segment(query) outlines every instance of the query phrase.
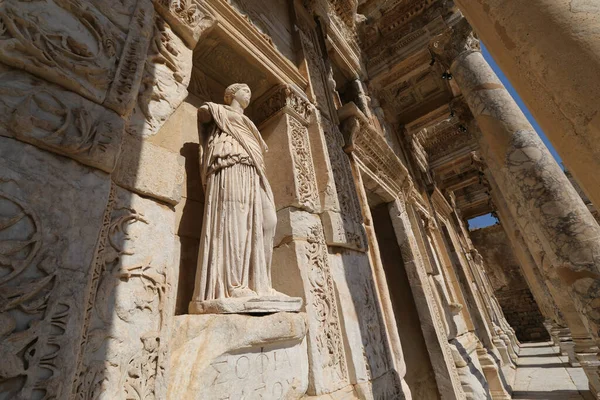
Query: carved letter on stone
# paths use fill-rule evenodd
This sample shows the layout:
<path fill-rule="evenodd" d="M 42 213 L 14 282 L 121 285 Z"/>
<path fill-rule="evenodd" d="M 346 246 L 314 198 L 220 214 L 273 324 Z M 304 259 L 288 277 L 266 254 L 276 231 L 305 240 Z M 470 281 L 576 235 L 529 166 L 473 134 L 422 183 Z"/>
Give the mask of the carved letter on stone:
<path fill-rule="evenodd" d="M 217 313 L 299 311 L 302 299 L 289 297 L 274 290 L 271 283 L 271 262 L 273 250 L 273 241 L 277 219 L 272 191 L 266 176 L 263 154 L 267 147 L 254 123 L 242 113 L 250 101 L 251 92 L 246 84 L 233 84 L 225 90 L 225 105 L 207 103 L 198 110 L 199 122 L 212 122 L 202 161 L 201 175 L 205 188 L 205 206 L 195 291 L 190 307 L 190 313 Z"/>

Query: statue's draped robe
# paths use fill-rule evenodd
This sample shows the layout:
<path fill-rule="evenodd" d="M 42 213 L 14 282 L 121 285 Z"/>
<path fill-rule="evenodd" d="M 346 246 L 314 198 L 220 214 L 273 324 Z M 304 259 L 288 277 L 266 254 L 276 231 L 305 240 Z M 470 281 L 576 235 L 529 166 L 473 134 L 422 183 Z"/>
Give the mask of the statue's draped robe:
<path fill-rule="evenodd" d="M 207 103 L 214 122 L 203 149 L 201 175 L 205 188 L 205 205 L 194 297 L 195 301 L 212 300 L 239 296 L 239 289 L 251 289 L 261 296 L 271 295 L 271 262 L 276 221 L 276 215 L 272 191 L 266 178 L 263 153 L 267 148 L 258 130 L 248 117 L 228 106 L 211 103 Z"/>

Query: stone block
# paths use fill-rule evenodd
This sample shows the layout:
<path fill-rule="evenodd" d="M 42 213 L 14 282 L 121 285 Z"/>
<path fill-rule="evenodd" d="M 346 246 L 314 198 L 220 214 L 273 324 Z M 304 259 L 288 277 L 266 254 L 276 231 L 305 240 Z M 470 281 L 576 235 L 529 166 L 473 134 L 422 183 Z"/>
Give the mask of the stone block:
<path fill-rule="evenodd" d="M 266 152 L 265 157 L 265 163 L 267 167 L 267 176 L 273 190 L 277 210 L 291 206 L 315 212 L 319 207 L 319 197 L 307 128 L 293 116 L 284 113 L 271 119 L 261 130 L 267 144 L 278 152 Z"/>
<path fill-rule="evenodd" d="M 317 215 L 292 207 L 287 207 L 277 212 L 277 227 L 274 240 L 274 245 L 277 246 L 283 242 L 288 242 L 294 239 L 301 239 L 306 240 L 311 234 L 313 228 L 320 225 L 320 221 Z"/>
<path fill-rule="evenodd" d="M 319 221 L 313 216 L 315 224 L 311 226 L 308 236 L 285 240 L 273 251 L 273 284 L 274 288 L 293 296 L 303 297 L 307 314 L 308 332 L 307 339 L 310 368 L 312 372 L 308 390 L 309 395 L 318 395 L 341 389 L 349 384 L 342 332 L 341 320 L 336 299 L 335 284 L 331 273 L 326 246 Z M 304 215 L 312 215 L 304 212 L 298 212 L 295 216 Z"/>
<path fill-rule="evenodd" d="M 367 247 L 366 231 L 363 225 L 359 222 L 350 218 L 346 215 L 340 212 L 327 210 L 321 214 L 321 218 L 323 225 L 326 241 L 328 245 L 348 248 L 361 251 L 366 251 Z"/>
<path fill-rule="evenodd" d="M 90 298 L 90 286 L 98 271 L 95 255 L 99 236 L 108 228 L 105 219 L 111 184 L 107 174 L 10 138 L 0 137 L 0 254 L 0 295 L 2 302 L 0 309 L 0 357 L 2 364 L 0 398 L 17 398 L 30 399 L 36 396 L 60 399 L 69 397 L 77 366 L 85 324 L 85 317 Z"/>
<path fill-rule="evenodd" d="M 367 255 L 359 252 L 343 249 L 340 253 L 330 254 L 329 258 L 333 277 L 336 284 L 336 291 L 340 300 L 340 313 L 344 314 L 343 325 L 343 331 L 347 341 L 347 349 L 348 363 L 351 363 L 356 375 L 357 382 L 364 382 L 376 379 L 392 369 L 391 354 L 384 322 Z"/>
<path fill-rule="evenodd" d="M 72 92 L 65 90 L 58 86 L 39 79 L 28 73 L 0 65 L 0 90 L 2 94 L 2 101 L 0 105 L 0 135 L 15 138 L 19 140 L 73 159 L 111 173 L 115 167 L 120 153 L 125 121 L 115 112 L 94 103 Z"/>
<path fill-rule="evenodd" d="M 143 392 L 143 397 L 166 398 L 169 338 L 175 303 L 175 286 L 178 280 L 179 247 L 176 242 L 174 232 L 175 213 L 168 207 L 152 200 L 143 198 L 122 188 L 116 188 L 106 245 L 98 257 L 102 267 L 93 304 L 90 310 L 88 330 L 85 335 L 84 352 L 75 388 L 78 393 L 89 393 L 91 398 L 114 399 L 134 398 Z"/>
<path fill-rule="evenodd" d="M 133 107 L 144 68 L 151 33 L 154 10 L 150 0 L 127 0 L 106 6 L 105 2 L 90 0 L 79 3 L 76 7 L 64 2 L 51 0 L 45 2 L 25 3 L 3 2 L 0 6 L 0 18 L 3 22 L 0 37 L 0 62 L 29 72 L 81 95 L 99 104 L 103 104 L 125 116 Z"/>
<path fill-rule="evenodd" d="M 177 400 L 187 400 L 257 398 L 268 400 L 300 398 L 306 392 L 308 384 L 308 364 L 305 338 L 306 332 L 305 313 L 276 313 L 263 316 L 233 315 L 182 315 L 175 318 L 174 334 L 171 343 L 170 368 L 171 372 L 168 399 Z"/>
<path fill-rule="evenodd" d="M 148 196 L 175 205 L 181 200 L 181 194 L 184 171 L 184 158 L 176 153 L 130 135 L 126 135 L 121 156 L 113 179 L 120 186 L 142 195 Z"/>

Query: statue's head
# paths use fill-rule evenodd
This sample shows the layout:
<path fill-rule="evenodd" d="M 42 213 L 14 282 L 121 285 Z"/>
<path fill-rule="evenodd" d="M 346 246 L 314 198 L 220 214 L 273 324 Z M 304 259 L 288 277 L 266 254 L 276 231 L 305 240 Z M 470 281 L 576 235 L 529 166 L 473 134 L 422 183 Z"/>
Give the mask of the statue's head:
<path fill-rule="evenodd" d="M 232 104 L 233 100 L 235 100 L 239 103 L 241 107 L 245 109 L 249 105 L 251 97 L 251 91 L 248 85 L 241 83 L 236 83 L 229 86 L 225 89 L 224 99 L 225 104 L 230 105 Z"/>

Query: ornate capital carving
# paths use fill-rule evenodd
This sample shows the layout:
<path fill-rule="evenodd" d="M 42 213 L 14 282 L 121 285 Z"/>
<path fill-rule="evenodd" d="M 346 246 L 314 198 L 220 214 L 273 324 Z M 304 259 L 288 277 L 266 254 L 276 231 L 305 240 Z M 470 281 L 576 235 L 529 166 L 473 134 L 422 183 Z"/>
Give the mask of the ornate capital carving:
<path fill-rule="evenodd" d="M 202 35 L 215 25 L 216 19 L 208 9 L 203 5 L 203 1 L 195 0 L 153 0 L 155 8 L 160 15 L 170 24 L 173 29 L 185 42 L 188 47 L 193 49 Z"/>
<path fill-rule="evenodd" d="M 449 68 L 456 59 L 462 54 L 476 51 L 480 51 L 480 47 L 479 40 L 474 36 L 472 28 L 464 18 L 457 23 L 449 28 L 443 33 L 433 38 L 430 43 L 429 48 L 433 56 Z"/>
<path fill-rule="evenodd" d="M 255 119 L 258 125 L 262 123 L 273 116 L 281 112 L 285 112 L 291 114 L 304 125 L 308 125 L 312 111 L 312 105 L 301 91 L 292 85 L 282 84 L 268 92 L 257 101 L 255 112 Z"/>

